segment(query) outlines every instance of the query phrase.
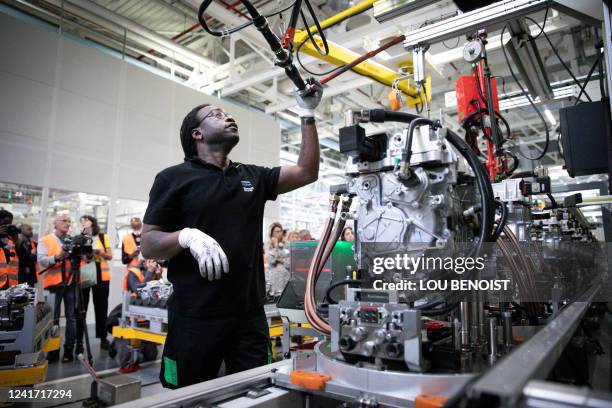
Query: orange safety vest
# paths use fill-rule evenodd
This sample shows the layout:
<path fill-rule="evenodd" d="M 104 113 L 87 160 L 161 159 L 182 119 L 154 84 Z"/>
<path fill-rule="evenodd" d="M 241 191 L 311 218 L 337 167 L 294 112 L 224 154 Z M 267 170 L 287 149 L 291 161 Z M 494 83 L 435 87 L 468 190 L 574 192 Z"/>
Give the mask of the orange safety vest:
<path fill-rule="evenodd" d="M 32 250 L 31 254 L 37 255 L 37 245 L 35 241 L 33 240 L 30 241 L 30 242 Z M 37 262 L 34 263 L 36 264 L 34 264 L 36 276 L 38 277 L 39 273 L 39 266 Z"/>
<path fill-rule="evenodd" d="M 111 278 L 109 264 L 107 260 L 103 258 L 96 259 L 100 262 L 101 270 L 101 277 L 102 281 L 110 281 Z M 107 234 L 103 234 L 104 242 L 99 241 L 100 247 L 95 249 L 101 249 L 104 253 L 108 248 L 110 251 L 110 247 Z"/>
<path fill-rule="evenodd" d="M 62 273 L 62 262 L 57 262 L 53 265 L 42 274 L 43 278 L 43 288 L 45 288 L 62 284 L 63 280 Z M 47 249 L 47 256 L 56 256 L 61 253 L 62 249 L 57 237 L 53 234 L 43 236 L 41 240 Z M 70 262 L 68 258 L 65 261 L 65 274 L 70 273 Z M 41 275 L 40 271 L 38 271 L 38 275 L 39 281 Z M 71 281 L 71 278 L 69 278 L 68 285 Z"/>
<path fill-rule="evenodd" d="M 0 288 L 7 289 L 18 284 L 18 273 L 19 269 L 18 264 L 18 259 L 13 241 L 9 239 L 6 249 L 9 253 L 9 257 L 7 260 L 5 249 L 0 249 Z"/>
<path fill-rule="evenodd" d="M 144 283 L 145 279 L 145 277 L 142 273 L 139 267 L 135 266 L 128 266 L 126 274 L 123 281 L 123 290 L 128 292 L 128 288 L 129 274 L 132 273 L 137 277 L 140 282 L 140 283 Z M 137 295 L 135 293 L 131 293 L 132 297 L 133 296 Z"/>
<path fill-rule="evenodd" d="M 139 249 L 133 236 L 132 233 L 129 233 L 123 237 L 122 241 L 123 247 L 123 251 L 129 255 L 138 250 Z M 129 271 L 130 266 L 139 266 L 140 262 L 137 258 L 132 258 L 125 268 Z"/>

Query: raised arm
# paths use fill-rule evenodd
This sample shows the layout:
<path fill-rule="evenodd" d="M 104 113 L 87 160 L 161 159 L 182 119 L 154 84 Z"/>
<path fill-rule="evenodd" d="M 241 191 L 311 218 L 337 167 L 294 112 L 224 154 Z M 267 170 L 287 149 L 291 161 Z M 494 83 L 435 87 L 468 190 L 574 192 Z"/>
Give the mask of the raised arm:
<path fill-rule="evenodd" d="M 323 89 L 321 85 L 312 79 L 308 80 L 308 87 L 303 91 L 296 92 L 296 98 L 300 109 L 302 141 L 299 155 L 297 165 L 287 166 L 282 166 L 280 172 L 276 192 L 280 194 L 288 192 L 316 181 L 318 177 L 320 154 L 317 130 L 315 125 L 314 110 L 321 100 Z"/>

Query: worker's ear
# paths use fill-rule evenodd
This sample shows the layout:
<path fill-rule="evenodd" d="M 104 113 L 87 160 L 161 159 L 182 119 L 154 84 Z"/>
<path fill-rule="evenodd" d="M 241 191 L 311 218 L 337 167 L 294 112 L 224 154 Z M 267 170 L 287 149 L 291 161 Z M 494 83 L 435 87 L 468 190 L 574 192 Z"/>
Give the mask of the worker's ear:
<path fill-rule="evenodd" d="M 203 134 L 200 128 L 199 127 L 194 129 L 193 129 L 191 133 L 192 138 L 196 139 L 197 140 L 202 140 L 203 138 Z"/>

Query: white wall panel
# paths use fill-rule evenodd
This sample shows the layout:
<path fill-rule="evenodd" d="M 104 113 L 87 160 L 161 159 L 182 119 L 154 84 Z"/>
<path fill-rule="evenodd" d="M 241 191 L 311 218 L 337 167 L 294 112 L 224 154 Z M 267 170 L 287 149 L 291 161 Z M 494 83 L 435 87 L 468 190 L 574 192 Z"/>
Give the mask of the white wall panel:
<path fill-rule="evenodd" d="M 54 188 L 71 191 L 91 193 L 102 195 L 110 195 L 111 191 L 111 179 L 108 177 L 110 166 L 107 162 L 84 157 L 75 157 L 74 155 L 56 152 L 51 155 L 52 163 L 50 179 L 50 185 Z"/>
<path fill-rule="evenodd" d="M 33 80 L 47 84 L 54 84 L 54 73 L 57 50 L 58 37 L 45 29 L 36 27 L 28 26 L 24 23 L 4 14 L 0 13 L 0 49 L 2 53 L 0 60 L 0 71 L 14 73 Z"/>
<path fill-rule="evenodd" d="M 42 176 L 45 171 L 47 153 L 45 147 L 47 146 L 35 145 L 31 147 L 19 144 L 13 144 L 4 140 L 4 135 L 0 134 L 0 179 L 4 181 L 9 181 L 23 184 L 41 186 L 42 182 Z"/>
<path fill-rule="evenodd" d="M 47 129 L 50 119 L 53 88 L 46 84 L 19 76 L 12 73 L 0 72 L 0 86 L 2 97 L 0 97 L 0 136 L 1 140 L 28 145 L 38 145 L 42 143 L 46 144 L 48 133 Z"/>
<path fill-rule="evenodd" d="M 148 201 L 149 192 L 153 183 L 156 174 L 166 166 L 160 167 L 157 169 L 145 169 L 128 165 L 121 165 L 119 171 L 119 178 L 120 180 L 118 192 L 118 197 Z"/>
<path fill-rule="evenodd" d="M 113 58 L 109 58 L 109 56 L 87 46 L 73 41 L 64 41 L 63 46 L 63 61 L 60 79 L 61 88 L 76 94 L 80 95 L 112 105 L 116 105 L 119 86 L 118 78 L 121 65 L 121 61 Z"/>
<path fill-rule="evenodd" d="M 172 88 L 178 86 L 171 81 L 132 65 L 128 65 L 127 70 L 125 100 L 125 108 L 147 114 L 165 120 L 170 119 L 171 108 Z"/>
<path fill-rule="evenodd" d="M 116 113 L 116 107 L 75 93 L 60 90 L 59 95 L 54 150 L 72 154 L 76 156 L 105 160 L 107 163 L 104 174 L 108 174 L 112 160 L 113 150 L 114 124 Z"/>

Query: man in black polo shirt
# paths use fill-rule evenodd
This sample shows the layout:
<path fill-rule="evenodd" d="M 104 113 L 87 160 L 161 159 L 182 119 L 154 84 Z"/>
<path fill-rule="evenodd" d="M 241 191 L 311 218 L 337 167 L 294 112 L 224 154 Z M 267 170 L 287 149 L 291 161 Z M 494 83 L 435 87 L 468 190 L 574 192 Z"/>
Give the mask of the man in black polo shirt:
<path fill-rule="evenodd" d="M 295 95 L 301 110 L 302 145 L 297 165 L 269 168 L 232 162 L 227 156 L 239 140 L 238 127 L 232 116 L 216 106 L 202 105 L 196 107 L 184 118 L 180 133 L 185 162 L 161 171 L 156 177 L 150 193 L 149 205 L 145 214 L 141 250 L 144 257 L 152 259 L 169 259 L 168 277 L 175 290 L 169 301 L 169 328 L 164 348 L 160 378 L 164 387 L 177 388 L 215 378 L 223 360 L 228 374 L 260 366 L 270 361 L 270 352 L 267 322 L 263 307 L 266 297 L 263 259 L 262 226 L 265 201 L 276 199 L 277 194 L 288 192 L 313 182 L 318 178 L 319 147 L 313 112 L 322 97 L 322 86 L 311 79 L 306 90 Z"/>

